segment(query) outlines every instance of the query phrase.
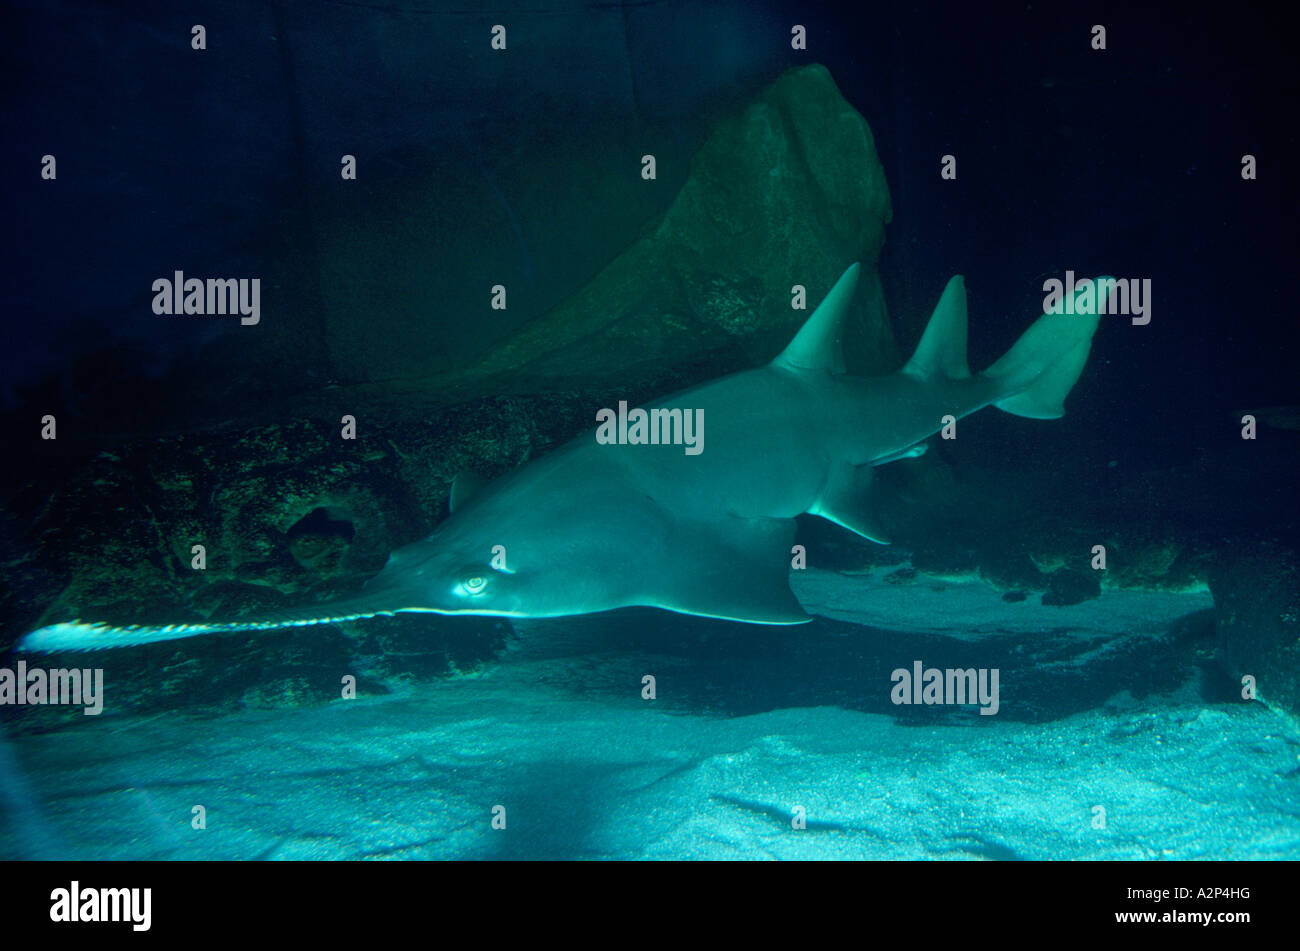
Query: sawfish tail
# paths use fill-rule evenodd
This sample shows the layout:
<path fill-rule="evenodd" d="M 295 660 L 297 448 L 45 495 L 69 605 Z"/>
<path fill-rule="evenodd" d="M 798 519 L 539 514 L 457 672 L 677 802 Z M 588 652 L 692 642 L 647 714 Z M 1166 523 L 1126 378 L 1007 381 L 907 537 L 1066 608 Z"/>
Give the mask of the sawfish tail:
<path fill-rule="evenodd" d="M 240 633 L 329 624 L 400 613 L 399 609 L 377 609 L 373 607 L 373 599 L 358 599 L 313 605 L 309 610 L 262 616 L 257 619 L 173 624 L 159 626 L 137 625 L 120 626 L 79 620 L 51 624 L 30 632 L 20 639 L 15 649 L 26 652 L 90 651 L 142 645 L 218 633 Z"/>
<path fill-rule="evenodd" d="M 979 376 L 992 384 L 998 396 L 991 401 L 994 406 L 1012 414 L 1032 419 L 1054 419 L 1065 415 L 1064 400 L 1078 380 L 1089 355 L 1092 339 L 1100 320 L 1098 306 L 1082 307 L 1079 291 L 1073 307 L 1045 313 L 1028 328 L 1006 354 Z M 1096 283 L 1100 286 L 1107 278 L 1099 278 Z"/>
<path fill-rule="evenodd" d="M 1087 289 L 1080 287 L 1069 307 L 1055 308 L 1039 317 L 1000 360 L 973 378 L 967 365 L 967 313 L 965 288 L 962 276 L 954 276 L 948 283 L 918 345 L 901 372 L 923 380 L 959 381 L 970 386 L 972 409 L 990 405 L 1019 416 L 1038 419 L 1057 418 L 1064 415 L 1064 400 L 1078 379 L 1089 355 L 1092 338 L 1098 326 L 1100 306 L 1084 297 Z M 1100 278 L 1094 284 L 1099 286 L 1114 279 Z"/>

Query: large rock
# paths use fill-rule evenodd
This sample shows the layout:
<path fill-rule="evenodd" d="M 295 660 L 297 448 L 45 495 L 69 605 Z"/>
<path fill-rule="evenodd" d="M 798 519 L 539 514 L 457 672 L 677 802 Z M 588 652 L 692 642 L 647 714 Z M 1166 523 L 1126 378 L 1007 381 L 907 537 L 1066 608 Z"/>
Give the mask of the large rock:
<path fill-rule="evenodd" d="M 1234 681 L 1253 676 L 1261 700 L 1300 715 L 1300 552 L 1289 546 L 1263 542 L 1248 546 L 1237 546 L 1222 553 L 1211 570 L 1209 582 L 1215 601 L 1221 661 Z"/>
<path fill-rule="evenodd" d="M 875 265 L 892 212 L 883 172 L 867 122 L 841 96 L 826 68 L 816 65 L 787 71 L 738 117 L 724 121 L 692 161 L 690 176 L 675 201 L 655 227 L 567 301 L 533 322 L 472 366 L 439 384 L 472 391 L 483 378 L 511 388 L 545 388 L 582 382 L 637 384 L 662 378 L 679 367 L 724 363 L 733 367 L 769 360 L 788 340 L 809 312 L 790 309 L 792 285 L 805 285 L 811 308 L 851 260 L 866 264 L 859 297 L 845 334 L 846 358 L 858 372 L 878 373 L 893 369 L 896 357 Z"/>

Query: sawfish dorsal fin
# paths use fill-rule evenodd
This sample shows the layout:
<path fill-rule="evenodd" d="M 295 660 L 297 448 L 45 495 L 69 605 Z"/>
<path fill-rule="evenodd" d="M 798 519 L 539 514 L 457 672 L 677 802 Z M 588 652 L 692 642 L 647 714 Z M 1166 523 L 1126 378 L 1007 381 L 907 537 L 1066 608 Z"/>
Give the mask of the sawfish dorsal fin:
<path fill-rule="evenodd" d="M 835 373 L 843 373 L 845 369 L 842 353 L 841 341 L 843 321 L 856 289 L 861 265 L 855 262 L 845 271 L 795 336 L 773 363 L 802 370 L 823 370 Z"/>
<path fill-rule="evenodd" d="M 964 281 L 961 275 L 955 275 L 949 280 L 914 353 L 901 372 L 924 379 L 935 377 L 954 379 L 965 379 L 971 376 L 967 361 L 967 307 Z"/>

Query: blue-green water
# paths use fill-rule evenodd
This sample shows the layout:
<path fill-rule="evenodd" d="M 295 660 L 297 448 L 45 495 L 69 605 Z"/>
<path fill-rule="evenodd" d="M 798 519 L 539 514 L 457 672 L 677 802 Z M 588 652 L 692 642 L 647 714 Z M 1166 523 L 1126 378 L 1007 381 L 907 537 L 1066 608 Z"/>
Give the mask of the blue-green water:
<path fill-rule="evenodd" d="M 1104 50 L 1078 16 L 1042 11 L 771 3 L 547 3 L 479 15 L 451 4 L 217 4 L 201 12 L 205 46 L 167 5 L 17 4 L 0 45 L 21 80 L 0 103 L 8 216 L 0 471 L 0 859 L 1294 859 L 1300 857 L 1300 545 L 1296 334 L 1285 288 L 1298 254 L 1289 111 L 1296 69 L 1282 38 L 1245 16 L 1116 12 Z M 1047 281 L 1109 273 L 1143 290 L 1144 310 L 1106 316 L 1089 347 L 1044 359 L 1068 412 L 1027 412 L 1004 392 L 947 434 L 852 462 L 863 511 L 800 508 L 787 573 L 806 625 L 746 624 L 645 608 L 552 619 L 414 614 L 221 633 L 85 653 L 17 651 L 29 631 L 78 619 L 118 626 L 257 622 L 355 600 L 392 554 L 446 525 L 453 488 L 512 474 L 592 428 L 600 408 L 640 403 L 773 360 L 853 261 L 862 271 L 838 336 L 849 371 L 870 378 L 903 367 L 951 276 L 964 274 L 970 337 L 950 327 L 922 364 L 958 379 L 995 364 L 1042 312 Z M 714 538 L 659 548 L 653 519 L 582 528 L 583 513 L 644 501 L 579 476 L 503 519 L 506 528 L 564 501 L 545 568 L 566 597 L 641 559 L 647 579 Z M 178 274 L 205 281 L 259 281 L 258 312 L 159 310 L 157 284 Z M 800 452 L 779 404 L 745 446 L 756 494 Z M 97 716 L 15 686 L 33 669 L 86 671 Z M 900 400 L 859 424 L 863 443 L 902 426 L 919 401 Z M 700 557 L 693 606 L 730 582 L 725 565 Z M 795 435 L 843 432 L 845 414 L 812 410 Z M 607 560 L 553 570 L 597 535 Z M 720 616 L 762 615 L 769 590 Z M 459 582 L 494 578 L 475 560 Z"/>

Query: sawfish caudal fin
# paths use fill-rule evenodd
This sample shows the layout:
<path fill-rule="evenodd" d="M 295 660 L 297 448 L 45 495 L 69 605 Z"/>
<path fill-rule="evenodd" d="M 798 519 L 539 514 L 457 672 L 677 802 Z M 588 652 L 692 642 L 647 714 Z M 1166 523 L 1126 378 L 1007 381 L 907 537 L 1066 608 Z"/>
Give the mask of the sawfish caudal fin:
<path fill-rule="evenodd" d="M 89 651 L 143 645 L 216 633 L 239 633 L 319 625 L 401 613 L 401 608 L 375 609 L 372 601 L 364 604 L 362 599 L 313 606 L 310 612 L 279 614 L 246 621 L 186 623 L 161 626 L 128 625 L 118 626 L 77 620 L 49 625 L 28 633 L 16 644 L 16 650 L 30 652 Z"/>
<path fill-rule="evenodd" d="M 855 263 L 848 267 L 786 348 L 771 362 L 775 364 L 803 370 L 823 370 L 835 373 L 845 373 L 841 341 L 844 320 L 858 283 L 860 264 Z"/>
<path fill-rule="evenodd" d="M 1098 307 L 1085 305 L 1081 298 L 1084 291 L 1078 290 L 1072 307 L 1042 315 L 1020 338 L 1005 355 L 980 375 L 994 383 L 999 396 L 992 404 L 1007 412 L 1027 418 L 1050 419 L 1064 416 L 1064 400 L 1076 382 L 1087 360 L 1092 339 L 1100 320 Z"/>

